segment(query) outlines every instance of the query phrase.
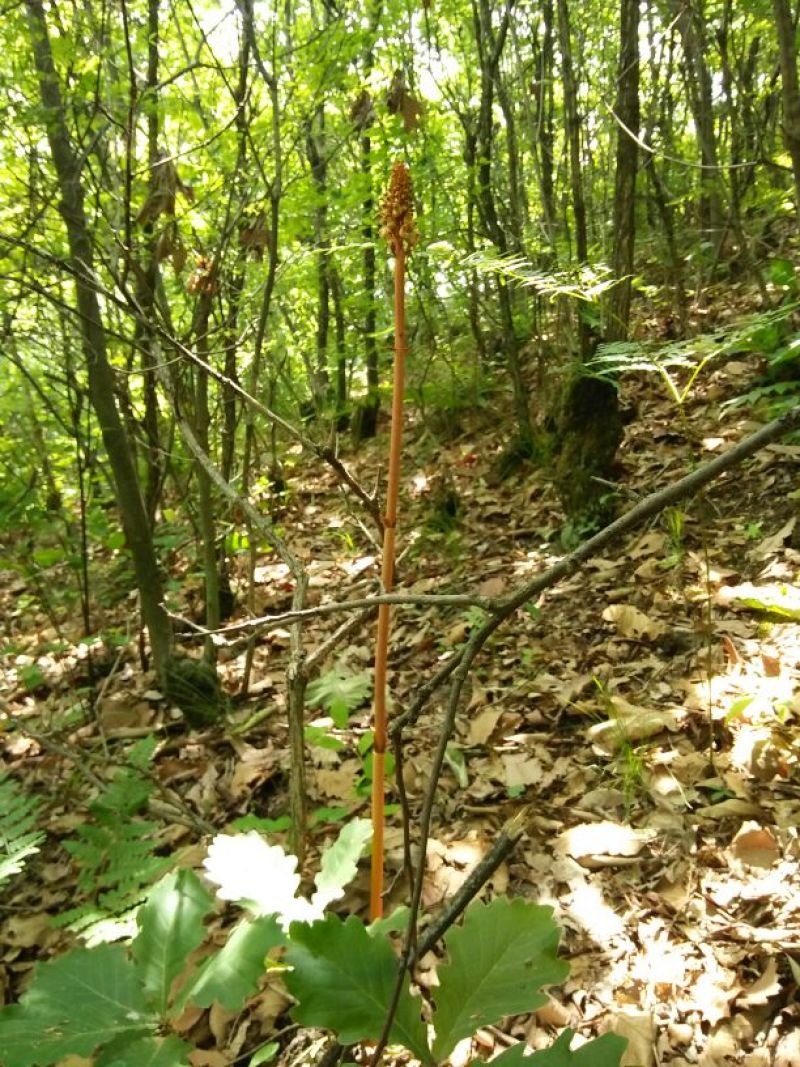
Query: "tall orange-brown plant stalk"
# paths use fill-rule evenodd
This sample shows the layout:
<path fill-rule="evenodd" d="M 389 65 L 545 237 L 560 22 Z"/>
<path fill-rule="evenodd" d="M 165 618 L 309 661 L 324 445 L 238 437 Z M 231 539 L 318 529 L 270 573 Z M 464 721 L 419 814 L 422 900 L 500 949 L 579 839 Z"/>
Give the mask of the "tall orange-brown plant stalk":
<path fill-rule="evenodd" d="M 399 162 L 394 162 L 387 193 L 381 208 L 381 234 L 387 241 L 394 258 L 394 367 L 391 427 L 383 544 L 382 575 L 383 590 L 388 593 L 393 587 L 395 563 L 395 541 L 401 460 L 406 344 L 405 315 L 405 262 L 418 237 L 414 223 L 411 179 L 406 166 Z M 379 607 L 375 660 L 375 674 L 372 803 L 373 836 L 370 911 L 372 919 L 382 917 L 383 911 L 385 757 L 387 743 L 387 720 L 386 697 L 387 663 L 390 628 L 390 605 L 382 603 Z"/>

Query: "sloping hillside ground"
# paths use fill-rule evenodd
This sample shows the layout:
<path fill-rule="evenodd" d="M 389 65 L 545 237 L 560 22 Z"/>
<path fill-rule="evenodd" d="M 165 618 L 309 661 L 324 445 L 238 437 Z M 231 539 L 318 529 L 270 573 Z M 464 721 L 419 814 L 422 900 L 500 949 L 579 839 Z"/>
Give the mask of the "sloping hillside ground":
<path fill-rule="evenodd" d="M 567 1024 L 586 1036 L 614 1027 L 630 1038 L 629 1063 L 777 1066 L 800 1063 L 800 888 L 797 829 L 800 815 L 797 594 L 792 592 L 800 557 L 800 526 L 796 525 L 800 444 L 784 441 L 767 448 L 698 498 L 670 511 L 543 596 L 535 612 L 521 612 L 491 640 L 477 666 L 438 796 L 424 904 L 434 910 L 455 890 L 509 817 L 520 816 L 526 831 L 511 861 L 494 875 L 486 894 L 517 894 L 554 905 L 572 975 L 541 1011 L 480 1035 L 481 1056 L 521 1037 L 540 1048 Z M 283 671 L 289 638 L 280 628 L 259 634 L 249 700 L 234 703 L 228 725 L 188 732 L 140 670 L 133 642 L 97 654 L 103 676 L 89 686 L 76 609 L 43 611 L 41 591 L 67 579 L 57 567 L 37 579 L 11 568 L 3 573 L 5 728 L 0 739 L 0 765 L 45 801 L 46 844 L 6 889 L 0 911 L 0 991 L 15 1000 L 35 960 L 63 950 L 72 936 L 49 920 L 87 896 L 64 841 L 87 816 L 87 805 L 127 757 L 134 739 L 156 732 L 150 813 L 161 852 L 199 866 L 210 834 L 245 814 L 274 819 L 285 811 L 287 752 Z M 497 486 L 491 475 L 502 441 L 496 415 L 485 409 L 465 414 L 456 439 L 442 441 L 409 410 L 400 521 L 400 587 L 418 592 L 504 592 L 562 555 L 559 505 L 544 473 L 528 468 Z M 747 390 L 758 368 L 755 359 L 742 357 L 707 371 L 694 387 L 683 422 L 654 377 L 631 376 L 622 383 L 625 402 L 636 409 L 621 452 L 623 490 L 631 501 L 674 480 L 765 421 L 744 408 L 721 413 L 724 402 Z M 313 603 L 366 595 L 376 590 L 378 549 L 326 470 L 297 456 L 280 525 L 310 567 Z M 366 797 L 353 789 L 364 768 L 357 744 L 370 722 L 367 695 L 343 729 L 334 731 L 322 705 L 312 713 L 341 748 L 310 747 L 310 808 L 318 815 L 308 868 L 342 811 L 366 813 Z M 390 682 L 395 710 L 467 639 L 476 612 L 401 607 L 394 616 Z M 198 1048 L 196 1066 L 228 1064 L 277 1032 L 289 1044 L 288 999 L 271 982 L 241 1016 L 189 1009 L 179 1025 Z M 428 776 L 442 706 L 437 700 L 406 737 L 405 784 L 416 811 Z M 285 569 L 265 555 L 258 570 L 260 613 L 289 607 Z M 333 655 L 327 667 L 345 679 L 362 676 L 371 663 L 371 627 Z M 344 458 L 370 487 L 384 465 L 385 435 Z M 405 900 L 398 815 L 388 831 L 389 907 Z M 221 673 L 231 694 L 240 680 L 246 651 L 240 634 L 220 646 Z M 187 573 L 175 585 L 175 611 L 189 616 L 198 580 Z M 103 609 L 106 625 L 129 626 L 134 606 L 124 598 Z M 342 907 L 365 915 L 367 863 Z M 311 623 L 305 637 L 312 650 L 342 621 L 331 616 Z M 211 936 L 217 938 L 232 918 L 221 909 Z"/>

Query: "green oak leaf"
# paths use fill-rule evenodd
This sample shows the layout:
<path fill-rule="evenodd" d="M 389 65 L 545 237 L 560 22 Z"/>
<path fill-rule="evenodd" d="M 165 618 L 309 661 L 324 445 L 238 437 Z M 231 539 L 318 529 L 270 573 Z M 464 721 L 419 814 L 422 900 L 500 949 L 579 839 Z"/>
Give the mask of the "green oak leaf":
<path fill-rule="evenodd" d="M 500 1067 L 619 1067 L 622 1055 L 627 1047 L 627 1040 L 611 1032 L 588 1042 L 572 1053 L 569 1048 L 575 1032 L 567 1028 L 551 1047 L 526 1055 L 525 1043 L 516 1044 L 495 1058 L 492 1062 Z M 469 1067 L 485 1067 L 480 1061 L 475 1061 Z"/>
<path fill-rule="evenodd" d="M 397 978 L 399 963 L 386 936 L 370 936 L 361 921 L 353 915 L 344 921 L 332 915 L 311 924 L 293 923 L 290 929 L 290 943 L 285 957 L 292 970 L 286 973 L 285 982 L 290 992 L 299 1002 L 293 1011 L 294 1018 L 301 1024 L 333 1030 L 344 1046 L 364 1040 L 377 1040 L 381 1034 Z M 425 1063 L 432 1063 L 419 1003 L 411 996 L 406 976 L 389 1042 L 402 1045 Z"/>
<path fill-rule="evenodd" d="M 481 1026 L 495 1023 L 504 1016 L 531 1011 L 545 1003 L 546 997 L 538 992 L 541 986 L 562 981 L 569 972 L 568 964 L 556 958 L 560 930 L 552 917 L 552 908 L 519 899 L 498 898 L 487 904 L 475 903 L 466 911 L 463 923 L 449 932 L 444 940 L 449 962 L 438 969 L 439 987 L 435 992 L 436 1011 L 433 1018 L 436 1035 L 433 1050 L 436 1061 L 444 1060 L 460 1040 L 473 1034 Z"/>
<path fill-rule="evenodd" d="M 203 942 L 205 934 L 203 920 L 212 907 L 213 898 L 194 872 L 188 869 L 181 869 L 169 874 L 156 885 L 139 911 L 137 918 L 139 932 L 132 945 L 132 952 L 144 990 L 153 998 L 157 1010 L 162 1017 L 166 1015 L 170 991 L 173 981 L 185 968 L 188 955 Z"/>
<path fill-rule="evenodd" d="M 188 1055 L 193 1050 L 191 1046 L 174 1035 L 163 1037 L 149 1035 L 141 1037 L 126 1037 L 108 1044 L 94 1062 L 94 1067 L 185 1067 L 189 1063 Z"/>
<path fill-rule="evenodd" d="M 239 1011 L 246 999 L 256 991 L 258 981 L 265 971 L 265 958 L 270 949 L 286 942 L 286 937 L 276 915 L 241 921 L 230 934 L 223 948 L 208 960 L 180 998 L 179 1005 L 191 1001 L 201 1007 L 209 1007 L 216 999 L 226 1011 Z"/>
<path fill-rule="evenodd" d="M 357 862 L 372 834 L 371 820 L 356 818 L 344 825 L 335 842 L 322 853 L 320 870 L 315 879 L 316 890 L 312 897 L 312 906 L 322 912 L 328 904 L 342 896 L 344 888 L 357 874 Z"/>
<path fill-rule="evenodd" d="M 18 1004 L 0 1011 L 0 1053 L 3 1067 L 45 1067 L 70 1055 L 89 1057 L 99 1048 L 113 1039 L 148 1035 L 159 1023 L 148 1007 L 136 969 L 129 959 L 124 946 L 103 944 L 90 949 L 79 948 L 37 967 L 32 982 Z"/>

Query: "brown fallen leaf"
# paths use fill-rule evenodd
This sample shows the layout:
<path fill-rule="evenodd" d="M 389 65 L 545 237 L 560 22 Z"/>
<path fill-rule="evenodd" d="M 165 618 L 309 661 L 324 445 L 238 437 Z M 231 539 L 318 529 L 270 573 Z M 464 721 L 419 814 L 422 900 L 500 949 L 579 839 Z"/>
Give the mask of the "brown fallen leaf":
<path fill-rule="evenodd" d="M 784 991 L 778 973 L 777 960 L 773 957 L 769 957 L 762 973 L 751 985 L 747 986 L 737 999 L 738 1004 L 744 1006 L 757 1006 L 767 1004 L 770 998 L 780 995 Z"/>
<path fill-rule="evenodd" d="M 750 866 L 768 868 L 772 866 L 780 859 L 781 851 L 777 841 L 769 829 L 752 822 L 744 824 L 734 839 L 732 846 L 733 853 L 740 861 Z"/>
<path fill-rule="evenodd" d="M 478 593 L 482 596 L 493 597 L 502 595 L 505 591 L 506 583 L 502 575 L 495 575 L 484 580 L 478 587 Z"/>
<path fill-rule="evenodd" d="M 192 1067 L 227 1067 L 230 1061 L 227 1055 L 217 1050 L 195 1049 L 188 1055 L 188 1059 Z"/>
<path fill-rule="evenodd" d="M 496 728 L 502 712 L 502 710 L 489 707 L 482 710 L 470 720 L 467 737 L 469 745 L 485 745 Z"/>
<path fill-rule="evenodd" d="M 616 1034 L 627 1039 L 628 1044 L 620 1062 L 622 1067 L 651 1067 L 655 1062 L 656 1025 L 652 1012 L 637 1010 L 633 1008 L 627 1008 L 613 1015 L 610 1029 Z"/>
<path fill-rule="evenodd" d="M 760 542 L 754 554 L 757 559 L 764 559 L 769 556 L 783 551 L 786 541 L 793 532 L 796 524 L 796 516 L 792 516 L 787 521 L 776 533 L 765 538 Z"/>
<path fill-rule="evenodd" d="M 258 749 L 248 746 L 243 751 L 239 753 L 239 757 L 231 779 L 230 792 L 234 799 L 238 799 L 248 793 L 256 786 L 270 779 L 275 772 L 279 769 L 281 758 L 272 748 Z"/>
<path fill-rule="evenodd" d="M 46 912 L 39 912 L 26 915 L 11 915 L 2 927 L 3 939 L 11 946 L 18 948 L 30 948 L 36 946 L 43 948 L 48 939 L 46 935 L 51 929 L 51 916 Z"/>
<path fill-rule="evenodd" d="M 664 624 L 651 618 L 634 606 L 629 604 L 614 604 L 606 608 L 602 614 L 603 620 L 614 624 L 619 634 L 625 638 L 638 639 L 655 639 L 665 632 Z"/>
<path fill-rule="evenodd" d="M 588 739 L 610 753 L 616 751 L 626 743 L 643 740 L 655 736 L 665 730 L 674 731 L 678 729 L 682 713 L 679 709 L 669 708 L 663 709 L 649 708 L 632 704 L 620 697 L 615 697 L 609 702 L 614 716 L 603 722 L 593 724 L 587 731 Z"/>
<path fill-rule="evenodd" d="M 714 820 L 735 816 L 747 817 L 764 815 L 761 808 L 753 802 L 737 798 L 730 798 L 714 804 L 704 806 L 696 809 L 695 814 L 703 818 Z"/>

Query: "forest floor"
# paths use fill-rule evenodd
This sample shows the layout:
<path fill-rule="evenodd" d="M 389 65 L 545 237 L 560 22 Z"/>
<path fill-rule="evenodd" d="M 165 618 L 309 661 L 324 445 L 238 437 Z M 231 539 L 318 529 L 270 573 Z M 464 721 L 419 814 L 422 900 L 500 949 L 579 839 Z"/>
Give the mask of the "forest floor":
<path fill-rule="evenodd" d="M 424 907 L 434 910 L 455 891 L 510 817 L 521 816 L 526 830 L 510 861 L 496 872 L 485 894 L 519 894 L 554 907 L 571 973 L 542 1010 L 479 1035 L 485 1057 L 517 1038 L 543 1048 L 567 1025 L 585 1037 L 613 1028 L 631 1040 L 626 1064 L 783 1067 L 800 1064 L 800 841 L 800 773 L 798 601 L 781 617 L 800 564 L 800 525 L 796 525 L 800 445 L 781 442 L 766 448 L 695 499 L 666 513 L 542 595 L 535 612 L 519 612 L 492 638 L 478 661 L 440 787 L 429 848 Z M 285 812 L 288 757 L 284 676 L 289 633 L 277 628 L 258 635 L 249 700 L 235 704 L 229 724 L 190 732 L 161 699 L 130 645 L 111 655 L 103 681 L 89 686 L 77 612 L 44 612 L 32 578 L 8 569 L 3 576 L 5 726 L 0 739 L 0 766 L 45 800 L 47 843 L 5 890 L 0 912 L 0 1002 L 16 999 L 35 960 L 63 950 L 72 936 L 50 919 L 88 897 L 62 841 L 84 820 L 95 789 L 125 763 L 133 739 L 156 732 L 150 812 L 159 851 L 199 867 L 210 837 L 244 814 L 271 819 Z M 544 473 L 529 468 L 495 486 L 491 467 L 503 446 L 496 414 L 480 409 L 465 416 L 446 443 L 408 413 L 400 519 L 400 587 L 417 592 L 507 592 L 561 556 L 559 503 Z M 759 421 L 745 407 L 724 412 L 723 403 L 748 390 L 758 366 L 745 356 L 708 371 L 694 387 L 683 422 L 655 379 L 632 376 L 623 383 L 624 400 L 637 409 L 621 450 L 623 485 L 634 499 L 662 487 L 745 436 Z M 310 570 L 312 603 L 354 598 L 375 592 L 379 548 L 353 516 L 330 471 L 297 455 L 280 524 Z M 339 750 L 309 745 L 309 804 L 316 816 L 308 871 L 344 812 L 367 814 L 358 739 L 369 729 L 369 695 L 338 731 L 319 707 L 315 724 L 338 739 Z M 423 681 L 465 642 L 477 613 L 426 608 L 398 608 L 394 618 L 389 672 L 393 708 L 402 709 Z M 194 1067 L 224 1067 L 279 1031 L 290 1037 L 287 997 L 272 979 L 241 1015 L 189 1008 L 180 1019 L 181 1034 L 197 1046 Z M 442 706 L 436 699 L 406 736 L 404 783 L 415 813 L 428 779 Z M 257 568 L 259 614 L 289 608 L 287 569 L 266 555 Z M 406 900 L 399 817 L 392 816 L 387 836 L 388 910 Z M 364 486 L 373 486 L 385 466 L 386 434 L 343 456 Z M 327 663 L 347 681 L 370 670 L 372 626 Z M 245 660 L 242 642 L 220 645 L 220 671 L 227 690 L 236 693 Z M 367 911 L 367 873 L 365 865 L 340 907 L 363 916 Z M 342 620 L 331 616 L 308 625 L 305 642 L 313 650 Z M 190 615 L 197 581 L 186 574 L 175 594 L 175 612 Z M 130 598 L 105 609 L 106 623 L 134 617 Z M 232 922 L 221 909 L 212 936 Z"/>

